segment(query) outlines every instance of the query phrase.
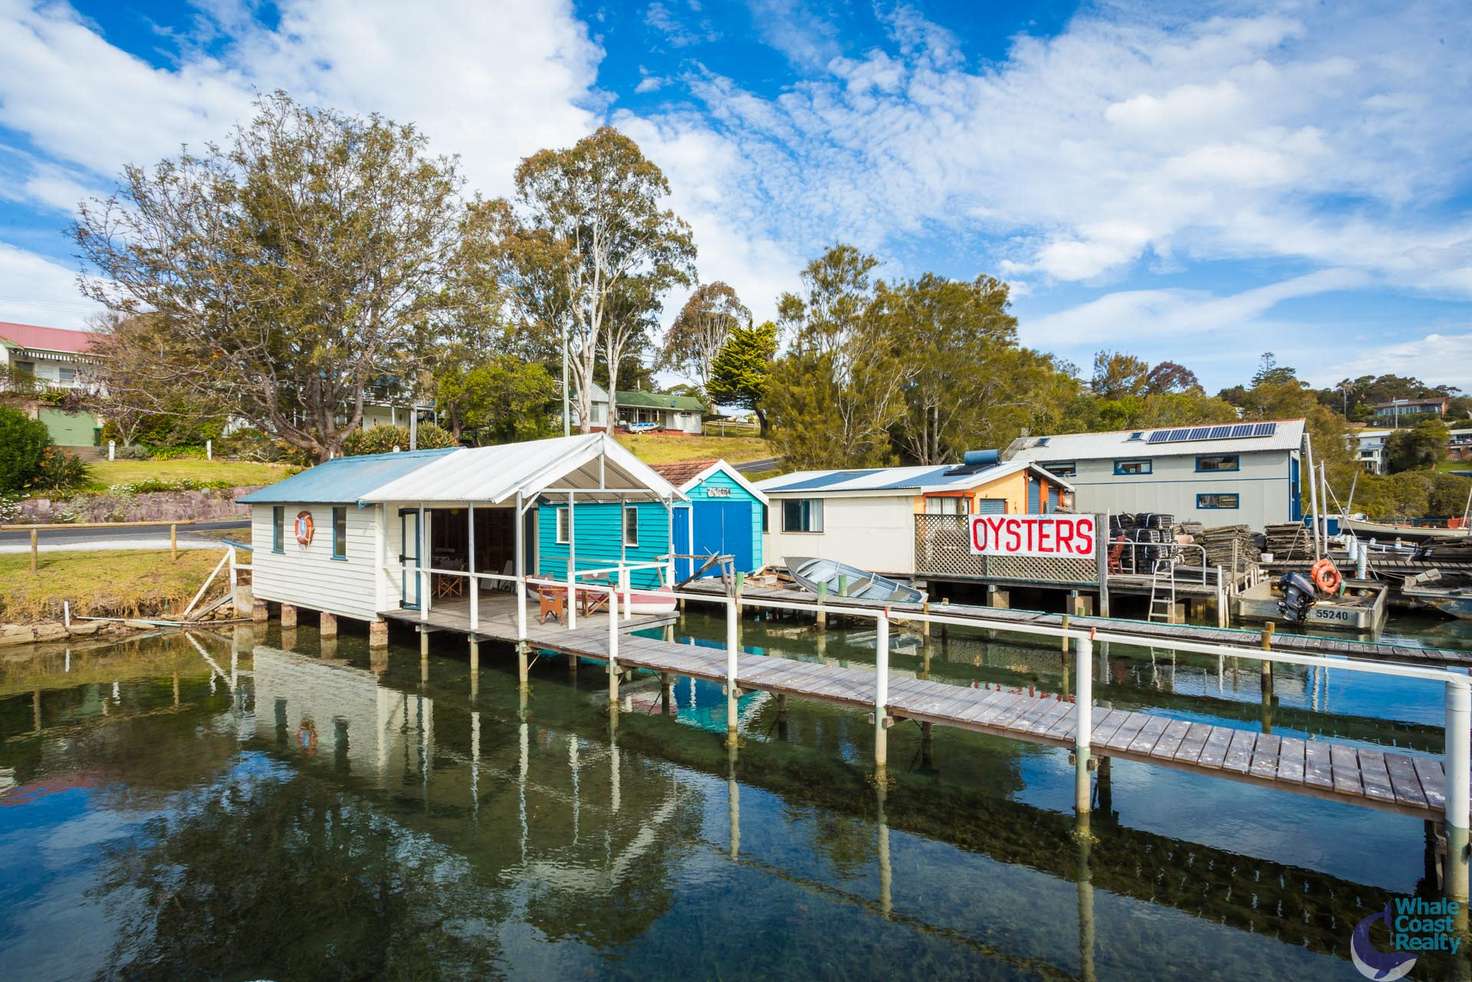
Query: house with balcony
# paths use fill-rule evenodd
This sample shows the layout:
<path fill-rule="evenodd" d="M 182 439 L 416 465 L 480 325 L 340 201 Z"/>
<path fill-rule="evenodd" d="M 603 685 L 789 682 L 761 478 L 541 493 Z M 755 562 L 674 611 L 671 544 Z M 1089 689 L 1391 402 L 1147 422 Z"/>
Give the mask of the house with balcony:
<path fill-rule="evenodd" d="M 1372 406 L 1374 422 L 1378 425 L 1395 427 L 1409 426 L 1428 418 L 1445 416 L 1449 408 L 1450 398 L 1443 396 L 1434 396 L 1425 398 L 1405 399 L 1395 399 Z"/>
<path fill-rule="evenodd" d="M 55 445 L 70 448 L 95 446 L 103 421 L 91 412 L 65 410 L 43 398 L 48 391 L 86 389 L 89 385 L 89 369 L 98 362 L 91 352 L 98 336 L 93 332 L 0 321 L 0 388 L 25 396 L 34 395 L 35 399 L 22 401 L 25 412 L 45 423 Z"/>

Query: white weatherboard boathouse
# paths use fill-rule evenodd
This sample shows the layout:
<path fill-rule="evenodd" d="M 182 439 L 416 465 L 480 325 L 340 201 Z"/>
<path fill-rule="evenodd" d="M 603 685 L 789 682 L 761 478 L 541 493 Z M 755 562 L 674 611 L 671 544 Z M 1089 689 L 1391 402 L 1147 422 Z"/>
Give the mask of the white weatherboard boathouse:
<path fill-rule="evenodd" d="M 477 448 L 458 448 L 338 458 L 240 498 L 252 507 L 253 592 L 256 599 L 323 612 L 325 629 L 335 632 L 337 615 L 374 623 L 374 640 L 386 641 L 385 617 L 413 611 L 424 621 L 437 605 L 464 611 L 470 632 L 477 630 L 481 599 L 487 593 L 515 591 L 519 602 L 536 567 L 536 515 L 538 502 L 655 502 L 668 510 L 685 495 L 604 433 Z M 592 559 L 607 562 L 609 580 L 631 567 L 622 561 L 620 541 L 591 544 Z M 588 577 L 587 561 L 576 562 L 579 577 Z M 525 619 L 525 604 L 517 602 L 518 617 Z"/>

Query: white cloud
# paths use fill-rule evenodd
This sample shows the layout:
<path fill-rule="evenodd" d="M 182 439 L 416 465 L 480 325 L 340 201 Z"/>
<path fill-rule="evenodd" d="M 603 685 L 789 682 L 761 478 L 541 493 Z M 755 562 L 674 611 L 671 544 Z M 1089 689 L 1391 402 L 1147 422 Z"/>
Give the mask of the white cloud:
<path fill-rule="evenodd" d="M 1373 283 L 1368 274 L 1353 269 L 1326 269 L 1225 296 L 1213 296 L 1205 291 L 1178 289 L 1116 291 L 1060 312 L 1026 321 L 1021 326 L 1025 343 L 1050 347 L 1105 344 L 1120 341 L 1158 340 L 1171 337 L 1243 329 L 1284 301 L 1331 292 L 1363 288 Z"/>
<path fill-rule="evenodd" d="M 102 311 L 99 306 L 83 298 L 78 289 L 76 271 L 29 252 L 0 242 L 0 311 L 5 321 L 74 328 L 86 328 L 88 317 Z"/>
<path fill-rule="evenodd" d="M 840 54 L 836 27 L 802 0 L 747 0 L 753 20 L 764 41 L 782 53 L 795 65 L 806 70 L 821 70 Z"/>
<path fill-rule="evenodd" d="M 1335 363 L 1324 370 L 1302 373 L 1318 384 L 1329 385 L 1341 379 L 1368 375 L 1393 374 L 1416 377 L 1431 385 L 1449 384 L 1465 390 L 1472 389 L 1472 332 L 1448 334 L 1430 334 L 1417 339 L 1369 349 L 1347 362 Z"/>

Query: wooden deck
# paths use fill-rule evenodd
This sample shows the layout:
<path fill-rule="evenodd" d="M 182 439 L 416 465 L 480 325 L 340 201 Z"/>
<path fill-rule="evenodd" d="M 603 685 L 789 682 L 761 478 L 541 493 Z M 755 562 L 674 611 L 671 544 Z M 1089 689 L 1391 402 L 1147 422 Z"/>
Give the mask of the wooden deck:
<path fill-rule="evenodd" d="M 1094 706 L 1091 740 L 1094 754 L 1138 760 L 1428 818 L 1443 816 L 1446 779 L 1439 757 L 1364 749 L 1336 742 L 1302 739 L 1170 718 L 1143 712 Z M 888 707 L 890 716 L 1073 749 L 1075 713 L 1073 701 L 998 687 L 970 687 L 931 681 L 892 671 Z M 737 686 L 873 711 L 875 671 L 743 653 L 738 658 Z M 725 683 L 726 654 L 720 649 L 628 636 L 620 639 L 619 666 L 644 669 Z M 534 644 L 542 648 L 604 661 L 609 656 L 606 623 L 593 627 L 544 633 Z"/>
<path fill-rule="evenodd" d="M 383 618 L 433 631 L 446 630 L 471 636 L 469 600 L 463 597 L 433 601 L 426 620 L 417 609 L 395 608 L 380 612 Z M 516 612 L 514 594 L 498 591 L 483 591 L 479 599 L 477 640 L 515 641 L 516 637 Z M 528 596 L 528 639 L 535 643 L 542 643 L 567 633 L 567 627 L 555 621 L 539 623 L 537 617 L 538 606 L 534 596 Z M 636 615 L 621 621 L 621 630 L 625 632 L 662 626 L 676 621 L 673 615 Z M 587 624 L 595 624 L 607 636 L 607 611 L 599 611 L 586 617 Z M 579 625 L 583 624 L 586 615 L 579 615 Z"/>
<path fill-rule="evenodd" d="M 1341 655 L 1349 657 L 1401 661 L 1435 666 L 1472 665 L 1472 651 L 1435 648 L 1391 637 L 1374 640 L 1323 637 L 1280 631 L 1271 639 L 1274 650 L 1313 655 Z M 1084 615 L 1069 617 L 1070 627 L 1124 632 L 1141 637 L 1229 645 L 1246 648 L 1261 648 L 1262 631 L 1248 628 L 1218 628 L 1200 625 L 1174 624 Z M 1059 627 L 1063 617 L 1059 614 L 962 604 L 932 603 L 929 612 L 957 618 L 977 617 L 979 629 L 1000 629 L 997 621 Z M 817 598 L 806 590 L 762 587 L 749 584 L 743 590 L 743 598 L 780 601 L 818 610 Z M 919 604 L 886 604 L 854 598 L 844 598 L 841 602 L 831 599 L 825 606 L 829 614 L 841 614 L 839 607 L 889 607 L 895 620 L 905 620 L 905 611 L 920 612 Z M 724 603 L 725 592 L 718 581 L 696 581 L 681 587 L 683 593 L 709 596 L 713 603 Z"/>

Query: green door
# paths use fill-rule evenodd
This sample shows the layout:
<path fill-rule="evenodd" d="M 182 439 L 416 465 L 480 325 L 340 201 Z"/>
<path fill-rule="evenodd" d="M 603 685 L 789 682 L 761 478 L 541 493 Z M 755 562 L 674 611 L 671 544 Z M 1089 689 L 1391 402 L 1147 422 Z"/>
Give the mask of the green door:
<path fill-rule="evenodd" d="M 92 414 L 83 412 L 69 412 L 53 407 L 41 407 L 37 417 L 46 426 L 54 445 L 62 447 L 90 447 L 96 445 L 97 420 Z"/>

